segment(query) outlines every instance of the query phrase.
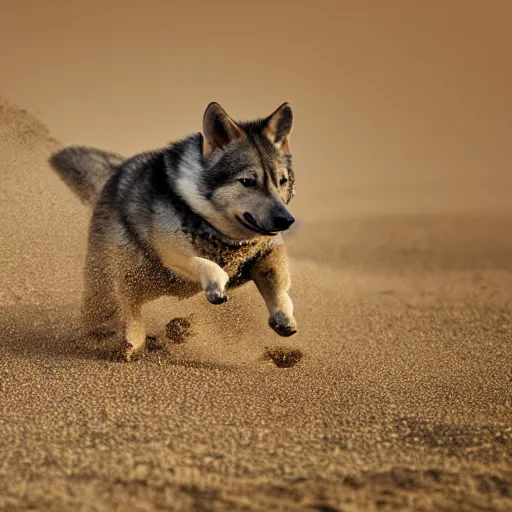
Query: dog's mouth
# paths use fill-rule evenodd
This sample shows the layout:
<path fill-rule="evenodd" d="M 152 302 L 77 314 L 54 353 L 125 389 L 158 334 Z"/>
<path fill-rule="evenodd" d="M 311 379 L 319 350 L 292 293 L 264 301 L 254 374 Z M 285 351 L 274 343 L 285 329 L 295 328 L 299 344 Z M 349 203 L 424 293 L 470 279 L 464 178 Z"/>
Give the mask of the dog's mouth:
<path fill-rule="evenodd" d="M 237 220 L 247 229 L 253 232 L 267 236 L 273 236 L 277 235 L 277 232 L 266 231 L 259 226 L 254 218 L 249 212 L 244 213 L 242 218 L 236 215 Z"/>

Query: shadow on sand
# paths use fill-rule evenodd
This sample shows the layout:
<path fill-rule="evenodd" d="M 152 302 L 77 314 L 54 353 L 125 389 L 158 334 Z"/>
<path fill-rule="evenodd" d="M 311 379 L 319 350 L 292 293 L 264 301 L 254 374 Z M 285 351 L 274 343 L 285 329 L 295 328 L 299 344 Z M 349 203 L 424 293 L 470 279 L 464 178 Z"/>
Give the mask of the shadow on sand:
<path fill-rule="evenodd" d="M 162 364 L 195 368 L 218 370 L 234 370 L 235 366 L 210 361 L 189 353 L 183 343 L 176 344 L 166 340 L 164 335 L 151 339 L 151 349 L 147 349 L 138 357 L 128 363 L 120 360 L 115 356 L 120 340 L 116 335 L 106 338 L 100 342 L 87 342 L 84 337 L 78 312 L 80 305 L 45 307 L 38 305 L 19 305 L 4 307 L 0 310 L 0 331 L 2 335 L 0 342 L 0 351 L 9 353 L 14 357 L 53 359 L 73 359 L 110 362 L 114 364 Z"/>

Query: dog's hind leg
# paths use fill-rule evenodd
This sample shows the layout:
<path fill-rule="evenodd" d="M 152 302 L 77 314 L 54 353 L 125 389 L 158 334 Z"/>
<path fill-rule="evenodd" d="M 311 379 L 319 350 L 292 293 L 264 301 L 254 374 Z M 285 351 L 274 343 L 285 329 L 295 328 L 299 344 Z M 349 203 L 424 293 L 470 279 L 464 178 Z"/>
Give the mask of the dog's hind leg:
<path fill-rule="evenodd" d="M 119 330 L 121 323 L 121 304 L 118 297 L 115 270 L 110 252 L 105 246 L 94 239 L 90 239 L 86 258 L 84 291 L 82 311 L 82 317 L 87 337 L 99 341 L 112 337 Z"/>
<path fill-rule="evenodd" d="M 122 253 L 119 249 L 100 242 L 92 238 L 89 244 L 85 273 L 85 290 L 83 312 L 84 321 L 88 337 L 100 342 L 113 337 L 115 345 L 108 344 L 108 351 L 113 350 L 113 358 L 129 361 L 138 352 L 145 348 L 146 334 L 141 312 L 142 303 L 133 286 L 126 282 L 125 269 L 127 264 Z"/>
<path fill-rule="evenodd" d="M 124 340 L 121 349 L 121 356 L 125 361 L 130 361 L 134 355 L 144 349 L 146 341 L 146 331 L 142 316 L 142 303 L 136 297 L 128 297 L 124 306 L 124 319 L 125 323 Z"/>

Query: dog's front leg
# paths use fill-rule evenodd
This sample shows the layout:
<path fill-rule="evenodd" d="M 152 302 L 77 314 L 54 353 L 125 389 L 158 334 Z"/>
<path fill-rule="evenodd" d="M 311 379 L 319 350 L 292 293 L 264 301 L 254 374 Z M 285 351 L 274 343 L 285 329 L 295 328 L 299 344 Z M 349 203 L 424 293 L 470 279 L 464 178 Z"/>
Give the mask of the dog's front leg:
<path fill-rule="evenodd" d="M 173 237 L 166 234 L 155 232 L 153 238 L 153 244 L 162 261 L 165 266 L 185 278 L 199 283 L 204 291 L 209 302 L 213 304 L 222 304 L 228 300 L 225 290 L 226 285 L 229 280 L 229 275 L 216 263 L 210 260 L 200 257 L 194 256 L 189 246 L 182 240 L 177 237 Z"/>
<path fill-rule="evenodd" d="M 282 244 L 277 246 L 268 254 L 256 262 L 251 269 L 251 276 L 265 301 L 270 315 L 269 324 L 275 332 L 281 336 L 291 336 L 297 332 L 297 324 L 293 314 L 293 304 L 288 292 L 291 285 L 291 281 L 288 268 L 288 262 L 284 245 Z"/>
<path fill-rule="evenodd" d="M 209 302 L 213 304 L 221 304 L 227 301 L 228 297 L 225 291 L 226 284 L 229 280 L 229 275 L 218 265 L 216 263 L 206 259 L 198 257 L 192 257 L 190 263 L 191 267 L 194 269 Z"/>

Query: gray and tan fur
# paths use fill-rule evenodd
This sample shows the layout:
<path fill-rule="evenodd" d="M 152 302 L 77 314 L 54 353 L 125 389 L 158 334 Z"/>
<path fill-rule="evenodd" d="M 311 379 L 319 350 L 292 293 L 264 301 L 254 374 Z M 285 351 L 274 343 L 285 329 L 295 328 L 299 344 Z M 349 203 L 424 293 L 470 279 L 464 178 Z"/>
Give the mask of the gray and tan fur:
<path fill-rule="evenodd" d="M 159 150 L 143 153 L 127 159 L 115 154 L 91 148 L 72 146 L 59 151 L 50 158 L 50 163 L 80 199 L 93 207 L 89 233 L 85 273 L 84 322 L 89 333 L 99 336 L 122 331 L 124 337 L 120 351 L 125 360 L 144 348 L 147 336 L 140 310 L 143 304 L 164 295 L 187 298 L 203 290 L 211 304 L 221 304 L 227 300 L 226 290 L 253 280 L 265 301 L 270 315 L 269 324 L 281 336 L 293 335 L 297 329 L 292 302 L 288 294 L 290 282 L 286 252 L 280 232 L 288 228 L 294 221 L 286 206 L 296 192 L 289 145 L 293 122 L 292 108 L 286 102 L 266 118 L 249 122 L 234 122 L 218 103 L 211 103 L 206 109 L 203 120 L 203 134 L 197 133 Z"/>

